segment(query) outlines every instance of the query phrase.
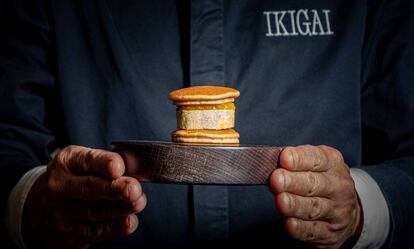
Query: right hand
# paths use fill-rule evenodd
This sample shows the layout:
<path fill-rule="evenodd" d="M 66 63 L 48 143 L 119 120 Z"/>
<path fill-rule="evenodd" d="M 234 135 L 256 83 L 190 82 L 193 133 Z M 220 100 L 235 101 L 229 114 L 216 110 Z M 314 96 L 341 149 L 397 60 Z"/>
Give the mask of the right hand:
<path fill-rule="evenodd" d="M 124 235 L 128 235 L 134 232 L 138 225 L 137 213 L 143 210 L 147 202 L 146 196 L 142 191 L 140 183 L 133 177 L 123 176 L 125 169 L 125 165 L 121 156 L 114 152 L 77 146 L 68 146 L 60 151 L 48 165 L 47 172 L 38 179 L 31 189 L 25 204 L 23 222 L 28 222 L 25 226 L 30 228 L 30 233 L 37 233 L 44 245 L 49 248 L 87 248 L 90 244 Z"/>

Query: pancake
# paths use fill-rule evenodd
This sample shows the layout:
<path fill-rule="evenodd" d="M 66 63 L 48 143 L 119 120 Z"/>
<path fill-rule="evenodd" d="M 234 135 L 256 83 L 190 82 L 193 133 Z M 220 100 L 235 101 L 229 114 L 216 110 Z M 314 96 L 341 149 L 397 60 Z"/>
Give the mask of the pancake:
<path fill-rule="evenodd" d="M 239 144 L 239 133 L 232 129 L 225 129 L 223 130 L 177 130 L 172 133 L 173 142 L 190 143 L 217 144 Z"/>
<path fill-rule="evenodd" d="M 184 103 L 187 101 L 209 101 L 218 100 L 229 99 L 229 100 L 237 98 L 241 94 L 238 90 L 226 87 L 216 86 L 193 86 L 176 90 L 169 93 L 168 98 L 174 102 L 179 103 Z M 226 102 L 232 102 L 231 100 Z"/>
<path fill-rule="evenodd" d="M 217 105 L 232 102 L 236 99 L 232 98 L 224 98 L 226 99 L 208 100 L 194 100 L 182 101 L 174 102 L 177 106 L 194 105 Z"/>

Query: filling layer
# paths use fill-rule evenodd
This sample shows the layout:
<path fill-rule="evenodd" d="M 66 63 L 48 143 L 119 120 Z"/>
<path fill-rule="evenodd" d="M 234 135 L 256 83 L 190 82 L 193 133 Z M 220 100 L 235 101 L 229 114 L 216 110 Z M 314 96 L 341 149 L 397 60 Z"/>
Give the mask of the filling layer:
<path fill-rule="evenodd" d="M 185 110 L 232 110 L 234 111 L 236 109 L 234 103 L 232 102 L 227 102 L 227 103 L 211 105 L 184 105 L 178 106 L 178 109 Z"/>
<path fill-rule="evenodd" d="M 226 109 L 203 109 L 189 110 L 178 108 L 177 111 L 177 125 L 178 129 L 189 130 L 198 130 L 207 129 L 214 130 L 229 129 L 234 127 L 235 111 Z"/>

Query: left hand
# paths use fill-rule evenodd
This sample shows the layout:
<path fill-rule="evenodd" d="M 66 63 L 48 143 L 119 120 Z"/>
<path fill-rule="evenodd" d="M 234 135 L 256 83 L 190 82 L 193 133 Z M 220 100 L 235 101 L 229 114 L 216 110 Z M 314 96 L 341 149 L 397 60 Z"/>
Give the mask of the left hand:
<path fill-rule="evenodd" d="M 277 207 L 281 214 L 286 216 L 285 227 L 288 233 L 292 238 L 307 242 L 310 246 L 318 248 L 338 248 L 345 242 L 359 237 L 363 223 L 362 212 L 355 186 L 348 167 L 345 163 L 341 153 L 336 149 L 326 146 L 316 146 L 305 145 L 296 147 L 287 147 L 281 152 L 279 160 L 280 167 L 273 172 L 270 179 L 270 189 L 275 195 Z"/>

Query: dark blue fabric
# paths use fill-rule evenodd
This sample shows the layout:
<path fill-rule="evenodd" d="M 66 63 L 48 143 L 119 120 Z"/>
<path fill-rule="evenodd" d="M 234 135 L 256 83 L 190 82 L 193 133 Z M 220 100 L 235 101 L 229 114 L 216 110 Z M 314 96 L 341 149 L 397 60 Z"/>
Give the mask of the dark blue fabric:
<path fill-rule="evenodd" d="M 170 133 L 176 128 L 175 109 L 166 96 L 172 90 L 185 86 L 207 84 L 233 87 L 241 90 L 241 97 L 237 100 L 236 129 L 241 133 L 241 143 L 282 145 L 325 144 L 339 149 L 350 166 L 361 166 L 375 178 L 383 191 L 391 211 L 392 231 L 386 246 L 392 248 L 414 247 L 410 235 L 414 234 L 414 202 L 409 193 L 414 192 L 414 147 L 413 2 L 408 0 L 268 1 L 229 0 L 163 1 L 104 0 L 88 1 L 15 0 L 5 46 L 0 51 L 0 156 L 2 212 L 9 192 L 24 172 L 35 166 L 48 163 L 52 150 L 71 144 L 110 149 L 110 141 L 130 139 L 170 140 Z M 156 245 L 213 245 L 218 242 L 244 245 L 269 242 L 280 248 L 300 245 L 287 238 L 283 229 L 283 221 L 274 206 L 274 198 L 265 186 L 198 186 L 163 184 L 143 184 L 149 200 L 147 207 L 140 216 L 140 227 L 133 236 L 106 243 L 101 247 L 148 247 Z M 307 34 L 305 12 L 311 25 Z"/>

